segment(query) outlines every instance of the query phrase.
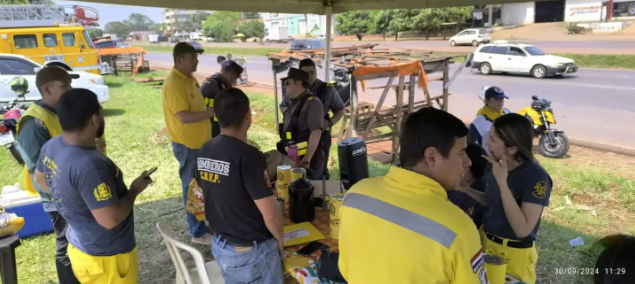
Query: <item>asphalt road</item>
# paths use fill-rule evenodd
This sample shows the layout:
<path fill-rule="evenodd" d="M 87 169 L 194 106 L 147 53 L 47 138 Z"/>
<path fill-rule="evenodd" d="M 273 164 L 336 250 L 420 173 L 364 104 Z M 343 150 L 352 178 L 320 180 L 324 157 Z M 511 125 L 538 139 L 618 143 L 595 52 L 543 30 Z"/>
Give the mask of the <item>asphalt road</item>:
<path fill-rule="evenodd" d="M 510 42 L 516 42 L 531 43 L 539 46 L 543 48 L 574 49 L 629 49 L 635 47 L 635 40 L 602 40 L 580 41 L 549 41 L 527 40 L 510 40 Z M 448 47 L 449 45 L 448 40 L 413 41 L 360 41 L 355 41 L 333 42 L 333 47 L 338 47 L 362 44 L 371 44 L 373 43 L 382 44 L 399 47 L 406 47 L 419 46 L 423 48 L 428 47 Z M 268 43 L 263 46 L 255 43 L 209 43 L 204 46 L 216 46 L 220 47 L 224 46 L 241 47 L 275 47 L 288 48 L 290 43 L 282 44 Z"/>
<path fill-rule="evenodd" d="M 599 54 L 634 54 L 635 40 L 624 40 L 616 39 L 614 40 L 595 40 L 585 41 L 579 40 L 557 41 L 519 40 L 508 40 L 511 42 L 519 42 L 533 44 L 548 52 L 557 53 Z M 353 45 L 368 44 L 376 43 L 385 47 L 400 48 L 423 49 L 434 51 L 451 52 L 471 52 L 474 48 L 467 46 L 450 47 L 448 40 L 432 40 L 428 41 L 357 41 L 333 42 L 333 47 L 341 47 Z M 268 43 L 263 46 L 252 42 L 244 43 L 205 43 L 204 46 L 217 47 L 258 47 L 281 48 L 289 48 L 289 43 L 284 44 Z"/>
<path fill-rule="evenodd" d="M 565 131 L 570 137 L 626 147 L 635 148 L 635 75 L 635 71 L 595 69 L 582 68 L 578 73 L 560 78 L 534 79 L 530 77 L 506 75 L 482 75 L 476 71 L 463 70 L 450 87 L 449 111 L 461 118 L 471 119 L 482 105 L 478 98 L 480 87 L 495 85 L 503 89 L 509 98 L 505 106 L 514 112 L 530 105 L 532 94 L 551 100 L 558 124 L 557 127 Z M 269 61 L 263 57 L 247 57 L 248 80 L 259 83 L 272 84 L 273 78 Z M 218 71 L 215 55 L 201 55 L 199 59 L 198 73 L 209 74 Z M 171 53 L 149 53 L 148 60 L 167 65 L 172 65 Z M 382 90 L 368 90 L 360 93 L 360 101 L 377 102 Z M 431 82 L 429 89 L 432 96 L 440 96 L 442 88 L 441 82 Z M 367 82 L 367 87 L 385 85 L 386 78 Z M 394 105 L 396 101 L 394 92 L 390 92 L 384 105 Z M 415 100 L 423 100 L 423 92 L 418 89 Z M 451 75 L 459 66 L 452 66 Z M 440 74 L 429 74 L 428 77 L 435 77 Z"/>

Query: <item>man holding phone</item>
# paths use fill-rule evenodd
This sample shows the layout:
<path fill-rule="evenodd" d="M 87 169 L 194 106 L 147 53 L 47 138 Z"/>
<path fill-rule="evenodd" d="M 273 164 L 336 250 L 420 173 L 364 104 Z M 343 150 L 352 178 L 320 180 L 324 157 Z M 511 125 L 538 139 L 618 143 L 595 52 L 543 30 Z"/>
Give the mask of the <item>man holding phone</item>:
<path fill-rule="evenodd" d="M 138 280 L 137 251 L 134 230 L 133 206 L 136 198 L 152 181 L 147 173 L 142 173 L 127 189 L 121 170 L 107 157 L 97 149 L 95 138 L 103 136 L 105 125 L 102 108 L 95 94 L 88 89 L 74 89 L 62 94 L 57 109 L 58 117 L 63 133 L 49 140 L 42 148 L 37 164 L 34 178 L 41 188 L 52 196 L 56 207 L 67 222 L 68 252 L 74 274 L 81 284 L 136 284 Z"/>
<path fill-rule="evenodd" d="M 221 91 L 215 98 L 214 108 L 220 129 L 220 135 L 205 143 L 198 153 L 198 162 L 197 181 L 204 193 L 205 211 L 206 218 L 214 232 L 212 247 L 212 253 L 220 267 L 225 283 L 251 283 L 278 284 L 283 283 L 284 276 L 281 259 L 284 248 L 283 229 L 283 218 L 274 193 L 269 184 L 265 158 L 260 151 L 248 143 L 247 132 L 251 124 L 251 111 L 248 98 L 242 90 L 233 88 Z"/>

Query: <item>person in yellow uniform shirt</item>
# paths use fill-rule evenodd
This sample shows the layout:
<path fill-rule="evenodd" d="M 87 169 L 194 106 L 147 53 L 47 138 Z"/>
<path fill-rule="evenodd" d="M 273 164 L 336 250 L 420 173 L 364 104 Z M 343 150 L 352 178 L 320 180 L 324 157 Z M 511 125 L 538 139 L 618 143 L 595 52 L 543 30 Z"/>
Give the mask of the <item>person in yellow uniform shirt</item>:
<path fill-rule="evenodd" d="M 551 178 L 544 168 L 538 164 L 532 153 L 533 139 L 533 129 L 529 120 L 521 115 L 510 113 L 495 119 L 486 142 L 489 150 L 489 156 L 484 156 L 490 163 L 485 172 L 485 193 L 471 189 L 467 185 L 463 185 L 460 189 L 488 208 L 484 215 L 482 236 L 484 249 L 487 253 L 502 256 L 507 263 L 507 274 L 512 276 L 526 283 L 532 284 L 536 282 L 536 265 L 538 257 L 538 252 L 535 242 L 544 206 L 548 206 L 553 183 Z"/>
<path fill-rule="evenodd" d="M 401 167 L 392 166 L 386 176 L 364 179 L 353 186 L 346 195 L 340 208 L 339 255 L 338 266 L 343 277 L 351 284 L 427 283 L 488 284 L 478 232 L 473 222 L 463 211 L 448 200 L 447 191 L 457 189 L 464 171 L 472 164 L 466 154 L 468 129 L 462 121 L 451 114 L 434 108 L 424 108 L 408 116 L 402 129 L 400 159 Z"/>
<path fill-rule="evenodd" d="M 25 162 L 25 173 L 24 178 L 29 179 L 22 183 L 27 187 L 31 186 L 39 193 L 44 210 L 51 217 L 56 243 L 56 267 L 59 283 L 79 283 L 73 273 L 70 261 L 67 254 L 68 241 L 66 237 L 67 223 L 54 204 L 50 195 L 37 184 L 32 181 L 38 159 L 43 145 L 52 138 L 62 134 L 62 130 L 57 115 L 57 108 L 59 100 L 63 93 L 71 89 L 72 80 L 80 77 L 76 74 L 70 74 L 61 67 L 53 66 L 41 68 L 36 75 L 35 85 L 42 96 L 42 99 L 32 104 L 20 119 L 17 126 L 18 148 Z M 105 144 L 103 140 L 97 139 L 97 146 L 103 153 L 105 150 Z"/>
<path fill-rule="evenodd" d="M 210 118 L 214 117 L 213 108 L 206 108 L 199 84 L 192 74 L 196 71 L 198 63 L 198 55 L 196 49 L 188 43 L 182 42 L 175 45 L 173 51 L 174 67 L 164 82 L 163 89 L 163 107 L 164 117 L 169 136 L 172 141 L 172 149 L 175 157 L 179 163 L 179 175 L 181 180 L 184 200 L 184 206 L 186 206 L 189 183 L 194 176 L 197 164 L 197 153 L 205 142 L 211 139 L 211 127 Z M 212 236 L 207 231 L 205 223 L 197 220 L 194 214 L 186 211 L 186 218 L 188 226 L 188 232 L 193 242 L 208 245 L 212 244 Z"/>
<path fill-rule="evenodd" d="M 68 254 L 74 274 L 81 284 L 138 284 L 137 248 L 135 239 L 133 207 L 136 198 L 152 181 L 145 171 L 131 183 L 129 190 L 124 181 L 124 175 L 114 162 L 97 149 L 95 139 L 103 135 L 105 124 L 102 108 L 95 94 L 88 89 L 74 89 L 64 93 L 60 99 L 57 110 L 59 120 L 63 133 L 51 139 L 42 147 L 34 178 L 39 185 L 53 197 L 53 201 L 68 224 L 66 235 L 69 241 Z"/>

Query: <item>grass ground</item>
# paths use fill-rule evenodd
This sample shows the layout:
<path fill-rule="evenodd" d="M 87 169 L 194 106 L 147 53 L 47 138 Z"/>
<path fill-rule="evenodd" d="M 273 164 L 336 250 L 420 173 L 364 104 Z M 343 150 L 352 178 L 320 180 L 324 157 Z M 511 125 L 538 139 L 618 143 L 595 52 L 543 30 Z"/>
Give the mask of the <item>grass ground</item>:
<path fill-rule="evenodd" d="M 573 59 L 580 67 L 602 68 L 625 69 L 635 69 L 635 55 L 619 54 L 553 54 Z M 265 56 L 269 53 L 284 51 L 282 48 L 269 48 L 265 47 L 261 48 L 251 47 L 204 47 L 205 53 L 208 54 L 220 54 L 224 55 L 230 53 L 234 55 L 247 56 Z M 142 47 L 148 51 L 157 52 L 171 52 L 172 46 L 160 45 L 142 45 Z M 450 55 L 460 55 L 465 53 L 458 53 L 440 52 L 437 54 Z M 456 58 L 455 62 L 459 63 L 463 61 L 463 58 Z"/>
<path fill-rule="evenodd" d="M 266 56 L 267 53 L 280 52 L 284 49 L 280 48 L 258 47 L 209 47 L 205 46 L 204 49 L 206 54 L 217 54 L 224 55 L 229 54 L 245 56 Z M 139 45 L 147 51 L 158 52 L 172 52 L 173 44 L 167 45 L 163 44 L 159 45 L 158 44 L 154 45 Z"/>
<path fill-rule="evenodd" d="M 567 275 L 556 275 L 553 269 L 571 267 L 592 267 L 597 254 L 590 252 L 591 244 L 599 237 L 616 232 L 635 233 L 635 160 L 631 158 L 572 147 L 571 157 L 558 160 L 540 159 L 541 163 L 549 171 L 556 185 L 552 194 L 550 206 L 546 209 L 538 239 L 540 254 L 538 266 L 538 283 L 553 283 L 580 284 L 591 283 L 589 276 Z M 168 139 L 162 131 L 164 127 L 161 106 L 160 91 L 131 81 L 125 77 L 106 77 L 111 89 L 111 100 L 104 105 L 106 116 L 106 133 L 109 144 L 108 154 L 121 169 L 128 183 L 142 171 L 158 165 L 158 170 L 153 176 L 155 183 L 140 196 L 135 207 L 135 227 L 139 253 L 140 283 L 174 283 L 174 271 L 172 263 L 156 228 L 156 222 L 163 222 L 174 231 L 178 239 L 188 242 L 180 183 L 177 173 L 178 165 L 172 154 Z M 17 251 L 19 283 L 56 283 L 54 259 L 54 239 L 52 235 L 42 235 L 23 240 Z M 250 138 L 258 143 L 265 151 L 273 148 L 277 139 L 274 133 L 273 98 L 267 95 L 249 93 L 255 122 L 250 131 Z M 0 184 L 10 184 L 14 182 L 20 169 L 6 151 L 0 151 Z M 371 176 L 379 176 L 386 173 L 388 166 L 372 161 L 369 164 Z M 571 248 L 568 241 L 579 236 L 583 237 L 587 245 Z M 211 258 L 210 249 L 206 246 L 196 246 L 207 259 Z M 332 169 L 334 178 L 338 176 L 337 171 Z M 156 77 L 162 74 L 149 74 Z"/>

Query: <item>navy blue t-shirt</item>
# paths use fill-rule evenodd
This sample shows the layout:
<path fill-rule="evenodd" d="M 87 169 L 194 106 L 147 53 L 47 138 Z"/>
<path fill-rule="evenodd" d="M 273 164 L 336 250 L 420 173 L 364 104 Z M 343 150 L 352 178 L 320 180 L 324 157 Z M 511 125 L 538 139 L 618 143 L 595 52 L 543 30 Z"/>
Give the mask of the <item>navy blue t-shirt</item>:
<path fill-rule="evenodd" d="M 525 202 L 548 206 L 553 183 L 551 178 L 544 168 L 535 162 L 525 162 L 509 172 L 507 183 L 514 197 L 519 205 Z M 540 224 L 540 218 L 532 232 L 525 238 L 518 238 L 514 232 L 506 216 L 503 206 L 499 187 L 493 174 L 491 165 L 487 165 L 485 176 L 486 188 L 485 193 L 489 206 L 486 211 L 483 219 L 483 223 L 485 231 L 499 237 L 521 241 L 535 241 Z"/>
<path fill-rule="evenodd" d="M 134 231 L 134 218 L 132 213 L 119 225 L 110 230 L 103 227 L 96 221 L 91 211 L 108 206 L 117 205 L 120 199 L 127 195 L 127 188 L 124 182 L 122 173 L 119 169 L 111 160 L 96 149 L 70 145 L 63 140 L 63 135 L 51 139 L 43 146 L 37 165 L 37 170 L 45 174 L 46 182 L 58 211 L 68 223 L 66 235 L 70 243 L 81 251 L 93 256 L 109 256 L 131 252 L 136 246 Z"/>
<path fill-rule="evenodd" d="M 478 229 L 481 226 L 482 222 L 483 215 L 487 207 L 481 206 L 478 202 L 468 195 L 462 192 L 457 191 L 453 190 L 447 192 L 449 200 L 460 208 L 470 216 Z M 485 192 L 485 183 L 484 179 L 479 179 L 469 186 L 474 189 L 481 192 Z"/>

